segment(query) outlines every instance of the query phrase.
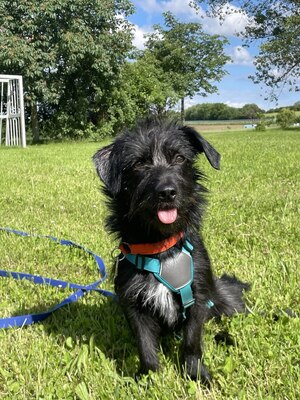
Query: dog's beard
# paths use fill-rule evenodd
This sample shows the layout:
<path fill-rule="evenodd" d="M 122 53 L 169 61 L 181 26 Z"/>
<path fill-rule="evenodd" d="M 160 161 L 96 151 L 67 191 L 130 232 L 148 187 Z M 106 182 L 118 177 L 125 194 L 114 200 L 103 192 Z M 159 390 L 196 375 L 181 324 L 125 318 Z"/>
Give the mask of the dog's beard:
<path fill-rule="evenodd" d="M 150 188 L 154 187 L 148 179 L 141 180 L 138 185 L 133 186 L 134 190 L 129 186 L 126 191 L 127 199 L 123 201 L 128 203 L 128 211 L 126 214 L 127 221 L 137 223 L 143 227 L 143 229 L 149 233 L 153 231 L 159 233 L 163 236 L 173 235 L 181 231 L 186 231 L 188 226 L 194 226 L 196 221 L 200 219 L 200 206 L 204 203 L 200 194 L 199 185 L 186 185 L 185 181 L 178 176 L 178 185 L 181 189 L 177 193 L 176 200 L 167 202 L 159 200 L 155 192 Z"/>

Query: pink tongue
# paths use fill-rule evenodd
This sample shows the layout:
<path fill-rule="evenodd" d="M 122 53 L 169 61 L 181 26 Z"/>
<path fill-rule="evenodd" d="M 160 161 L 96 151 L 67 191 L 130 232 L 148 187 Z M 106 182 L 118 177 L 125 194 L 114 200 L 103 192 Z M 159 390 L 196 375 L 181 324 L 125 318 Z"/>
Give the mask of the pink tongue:
<path fill-rule="evenodd" d="M 175 207 L 174 209 L 166 210 L 159 210 L 158 213 L 158 217 L 160 221 L 161 222 L 165 224 L 170 224 L 176 221 L 177 217 L 177 210 Z"/>

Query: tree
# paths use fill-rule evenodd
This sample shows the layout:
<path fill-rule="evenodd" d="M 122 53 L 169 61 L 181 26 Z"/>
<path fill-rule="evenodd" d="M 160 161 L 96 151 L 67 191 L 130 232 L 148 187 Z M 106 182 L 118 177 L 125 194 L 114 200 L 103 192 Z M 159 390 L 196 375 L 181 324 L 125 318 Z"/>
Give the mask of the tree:
<path fill-rule="evenodd" d="M 153 112 L 157 114 L 161 114 L 174 106 L 179 99 L 173 88 L 172 83 L 162 68 L 159 67 L 153 54 L 147 49 L 146 50 L 138 54 L 135 61 L 127 64 L 124 79 L 129 84 L 128 91 L 130 98 L 136 103 L 136 112 L 140 117 L 149 114 L 149 112 Z"/>
<path fill-rule="evenodd" d="M 272 119 L 268 118 L 266 113 L 261 113 L 263 114 L 259 115 L 259 120 L 256 125 L 255 130 L 258 131 L 266 131 L 268 126 L 270 126 L 272 123 Z"/>
<path fill-rule="evenodd" d="M 298 102 L 295 102 L 293 106 L 289 107 L 293 110 L 296 111 L 300 111 L 300 101 L 296 101 Z"/>
<path fill-rule="evenodd" d="M 285 108 L 284 108 L 277 114 L 276 121 L 279 126 L 284 129 L 289 127 L 290 125 L 294 123 L 296 119 L 296 115 L 295 111 Z"/>
<path fill-rule="evenodd" d="M 129 0 L 50 0 L 42 2 L 38 0 L 0 0 L 0 68 L 2 73 L 17 74 L 23 75 L 27 102 L 30 112 L 32 129 L 36 140 L 39 140 L 39 121 L 48 119 L 60 129 L 64 128 L 66 135 L 79 133 L 91 121 L 99 125 L 106 121 L 111 94 L 119 83 L 120 71 L 131 48 L 132 33 L 130 25 L 122 16 L 132 13 L 132 6 Z"/>
<path fill-rule="evenodd" d="M 203 104 L 199 104 L 189 107 L 186 111 L 185 115 L 187 120 L 211 120 L 211 113 L 213 104 L 207 103 L 201 103 Z"/>
<path fill-rule="evenodd" d="M 230 119 L 230 110 L 229 106 L 223 103 L 214 103 L 211 108 L 210 117 L 211 120 L 226 120 Z"/>
<path fill-rule="evenodd" d="M 262 114 L 263 110 L 262 110 L 255 104 L 245 104 L 240 110 L 240 118 L 245 119 L 253 119 L 260 118 L 258 117 Z"/>
<path fill-rule="evenodd" d="M 300 5 L 299 0 L 264 0 L 260 1 L 252 0 L 208 0 L 203 2 L 212 6 L 213 13 L 221 18 L 225 17 L 227 13 L 238 12 L 243 12 L 247 14 L 249 21 L 245 31 L 241 34 L 244 38 L 246 44 L 254 40 L 258 40 L 260 44 L 260 52 L 256 58 L 255 63 L 257 69 L 256 74 L 252 79 L 257 83 L 263 82 L 271 88 L 271 95 L 275 98 L 279 97 L 275 90 L 285 85 L 289 85 L 290 90 L 299 91 L 300 58 L 300 48 L 299 44 L 300 30 Z M 194 4 L 200 4 L 204 1 L 198 0 L 194 0 Z"/>
<path fill-rule="evenodd" d="M 142 52 L 142 54 L 135 54 L 136 59 L 128 61 L 124 64 L 120 74 L 119 84 L 112 91 L 107 101 L 107 117 L 101 129 L 104 135 L 117 133 L 125 126 L 129 126 L 133 124 L 137 118 L 142 118 L 152 113 L 161 114 L 168 110 L 168 108 L 174 106 L 178 98 L 174 92 L 172 87 L 166 79 L 165 75 L 162 70 L 157 69 L 153 60 L 153 56 L 148 52 Z"/>
<path fill-rule="evenodd" d="M 162 70 L 165 74 L 167 81 L 172 83 L 173 91 L 182 99 L 181 114 L 184 119 L 184 97 L 191 97 L 197 94 L 205 95 L 216 92 L 217 88 L 214 83 L 220 81 L 225 74 L 223 67 L 229 59 L 224 53 L 224 46 L 228 40 L 217 35 L 209 35 L 203 32 L 201 24 L 197 23 L 181 23 L 168 11 L 164 16 L 166 29 L 159 25 L 154 25 L 154 32 L 147 36 L 146 49 L 150 51 L 156 61 L 157 68 Z"/>

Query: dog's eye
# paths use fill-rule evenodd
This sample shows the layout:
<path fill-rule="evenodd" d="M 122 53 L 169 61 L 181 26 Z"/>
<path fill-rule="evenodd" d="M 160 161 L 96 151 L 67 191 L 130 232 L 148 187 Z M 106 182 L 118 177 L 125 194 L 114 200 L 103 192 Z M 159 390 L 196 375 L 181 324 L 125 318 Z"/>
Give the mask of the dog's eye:
<path fill-rule="evenodd" d="M 141 168 L 144 164 L 142 160 L 139 160 L 135 162 L 133 166 L 135 168 Z"/>
<path fill-rule="evenodd" d="M 178 153 L 175 157 L 175 163 L 177 164 L 181 164 L 185 161 L 185 157 L 179 154 Z"/>

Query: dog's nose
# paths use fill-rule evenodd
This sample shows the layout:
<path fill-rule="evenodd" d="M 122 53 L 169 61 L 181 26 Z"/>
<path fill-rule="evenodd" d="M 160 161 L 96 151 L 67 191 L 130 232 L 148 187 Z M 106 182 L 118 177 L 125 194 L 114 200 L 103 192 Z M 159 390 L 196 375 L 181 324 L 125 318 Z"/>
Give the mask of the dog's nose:
<path fill-rule="evenodd" d="M 171 186 L 167 185 L 169 186 L 162 186 L 158 188 L 158 195 L 160 200 L 165 201 L 173 201 L 176 197 L 177 193 L 175 188 Z"/>

